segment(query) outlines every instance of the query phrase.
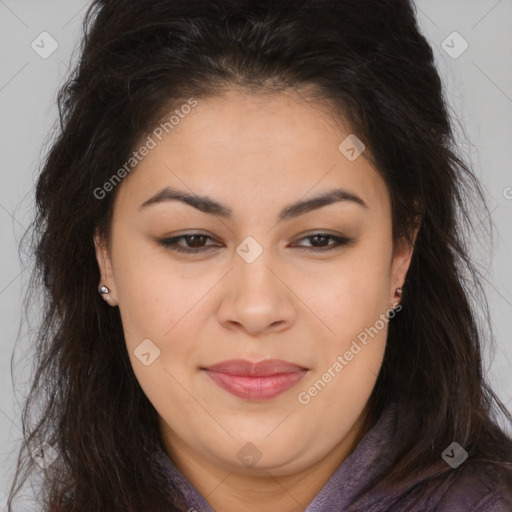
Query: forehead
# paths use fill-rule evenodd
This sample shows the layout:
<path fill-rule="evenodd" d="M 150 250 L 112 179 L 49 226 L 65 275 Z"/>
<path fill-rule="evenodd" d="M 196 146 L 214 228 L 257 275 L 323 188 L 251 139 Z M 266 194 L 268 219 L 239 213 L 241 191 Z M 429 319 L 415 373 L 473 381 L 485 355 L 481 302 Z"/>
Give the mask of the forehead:
<path fill-rule="evenodd" d="M 181 116 L 178 124 L 157 137 L 152 133 L 148 134 L 156 144 L 122 183 L 119 198 L 120 202 L 136 202 L 137 206 L 161 188 L 171 186 L 193 193 L 215 197 L 225 203 L 243 206 L 243 199 L 256 195 L 265 201 L 259 201 L 260 207 L 271 208 L 309 194 L 314 195 L 329 188 L 342 187 L 359 195 L 374 208 L 380 209 L 388 207 L 387 189 L 379 174 L 370 164 L 363 153 L 352 162 L 340 149 L 340 145 L 351 133 L 343 119 L 336 121 L 323 103 L 307 101 L 296 93 L 256 95 L 233 91 L 228 91 L 219 96 L 197 101 L 197 106 Z"/>

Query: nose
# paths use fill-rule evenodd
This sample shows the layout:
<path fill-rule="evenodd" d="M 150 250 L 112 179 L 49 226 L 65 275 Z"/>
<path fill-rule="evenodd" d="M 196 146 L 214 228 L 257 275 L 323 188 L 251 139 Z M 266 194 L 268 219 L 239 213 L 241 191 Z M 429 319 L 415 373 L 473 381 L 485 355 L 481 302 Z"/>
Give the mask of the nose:
<path fill-rule="evenodd" d="M 223 282 L 222 301 L 217 313 L 219 322 L 226 328 L 241 330 L 252 336 L 278 332 L 288 329 L 295 322 L 297 311 L 293 289 L 293 282 L 287 282 L 286 273 L 280 271 L 269 261 L 264 252 L 255 262 L 247 263 L 241 259 L 235 263 L 235 266 Z"/>

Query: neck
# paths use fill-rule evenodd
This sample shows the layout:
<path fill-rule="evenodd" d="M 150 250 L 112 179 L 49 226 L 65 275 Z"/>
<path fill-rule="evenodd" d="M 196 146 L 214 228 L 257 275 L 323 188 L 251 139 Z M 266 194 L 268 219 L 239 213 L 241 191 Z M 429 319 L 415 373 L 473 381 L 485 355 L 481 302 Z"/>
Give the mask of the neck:
<path fill-rule="evenodd" d="M 201 453 L 191 450 L 160 420 L 163 443 L 167 453 L 175 465 L 188 480 L 199 492 L 216 512 L 226 512 L 234 510 L 242 512 L 258 512 L 262 510 L 270 512 L 302 512 L 320 491 L 340 465 L 352 452 L 371 426 L 372 422 L 367 404 L 361 415 L 346 436 L 326 455 L 315 463 L 299 471 L 289 474 L 277 476 L 266 470 L 254 475 L 227 469 L 203 457 Z"/>

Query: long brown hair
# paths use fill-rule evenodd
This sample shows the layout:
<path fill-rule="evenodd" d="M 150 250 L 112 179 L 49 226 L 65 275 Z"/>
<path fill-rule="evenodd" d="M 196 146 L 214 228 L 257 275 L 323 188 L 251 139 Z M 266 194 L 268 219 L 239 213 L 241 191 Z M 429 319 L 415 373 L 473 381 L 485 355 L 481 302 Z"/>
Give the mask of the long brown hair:
<path fill-rule="evenodd" d="M 35 373 L 23 413 L 25 442 L 21 448 L 8 506 L 37 468 L 29 449 L 46 441 L 59 456 L 42 474 L 44 509 L 52 512 L 178 510 L 158 486 L 140 442 L 141 432 L 157 432 L 157 414 L 136 380 L 129 361 L 118 308 L 108 307 L 98 294 L 99 273 L 92 239 L 96 229 L 108 234 L 117 189 L 99 199 L 95 193 L 129 159 L 138 141 L 167 113 L 189 96 L 200 100 L 234 86 L 252 91 L 310 87 L 337 107 L 372 156 L 374 165 L 385 181 L 392 200 L 393 239 L 409 235 L 414 226 L 420 225 L 410 269 L 403 289 L 402 310 L 390 323 L 384 362 L 370 402 L 375 416 L 392 400 L 406 405 L 420 420 L 418 430 L 382 482 L 390 487 L 415 475 L 452 477 L 440 454 L 455 439 L 470 454 L 466 464 L 486 463 L 511 478 L 512 441 L 498 425 L 499 414 L 512 423 L 512 417 L 490 388 L 483 373 L 481 351 L 483 338 L 493 341 L 490 317 L 478 270 L 469 257 L 469 238 L 473 226 L 467 206 L 480 205 L 488 212 L 480 184 L 456 149 L 450 117 L 431 47 L 419 31 L 412 3 L 406 0 L 137 0 L 94 0 L 87 13 L 79 62 L 59 95 L 60 126 L 39 175 L 36 188 L 36 217 L 29 229 L 35 262 L 30 288 L 43 291 L 42 321 L 35 340 Z M 483 330 L 476 321 L 481 312 L 485 321 Z"/>

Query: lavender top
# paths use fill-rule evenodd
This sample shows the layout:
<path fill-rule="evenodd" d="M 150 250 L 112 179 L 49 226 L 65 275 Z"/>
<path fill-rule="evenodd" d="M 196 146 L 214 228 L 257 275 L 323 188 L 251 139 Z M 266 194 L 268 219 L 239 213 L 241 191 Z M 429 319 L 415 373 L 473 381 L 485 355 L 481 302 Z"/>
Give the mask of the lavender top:
<path fill-rule="evenodd" d="M 414 432 L 411 422 L 399 422 L 398 405 L 392 404 L 385 409 L 351 454 L 345 459 L 320 491 L 309 504 L 304 512 L 386 512 L 512 512 L 512 489 L 499 488 L 483 470 L 477 470 L 465 462 L 451 471 L 457 472 L 455 480 L 449 484 L 437 481 L 437 489 L 427 493 L 427 498 L 419 499 L 417 494 L 428 488 L 429 482 L 419 480 L 393 492 L 383 492 L 376 490 L 361 493 L 363 487 L 385 473 L 406 436 L 407 432 Z M 164 450 L 160 442 L 148 441 L 147 447 L 155 474 L 161 483 L 175 499 L 182 511 L 214 512 L 214 510 L 197 490 L 177 468 Z"/>

